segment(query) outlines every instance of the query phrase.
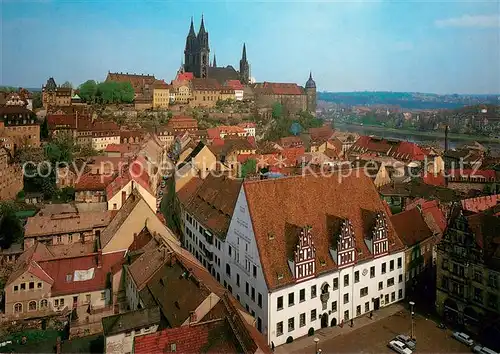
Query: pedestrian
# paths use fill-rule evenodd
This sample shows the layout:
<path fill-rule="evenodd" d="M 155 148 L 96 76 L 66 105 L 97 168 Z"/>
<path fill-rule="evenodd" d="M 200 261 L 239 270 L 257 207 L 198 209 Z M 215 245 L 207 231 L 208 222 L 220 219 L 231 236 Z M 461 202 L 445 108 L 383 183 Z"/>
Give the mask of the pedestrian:
<path fill-rule="evenodd" d="M 273 340 L 271 343 L 271 348 L 272 352 L 274 352 L 275 346 Z"/>
<path fill-rule="evenodd" d="M 351 319 L 350 322 L 351 327 L 353 327 L 353 319 Z"/>
<path fill-rule="evenodd" d="M 373 315 L 373 311 L 370 311 L 370 319 L 372 319 Z"/>

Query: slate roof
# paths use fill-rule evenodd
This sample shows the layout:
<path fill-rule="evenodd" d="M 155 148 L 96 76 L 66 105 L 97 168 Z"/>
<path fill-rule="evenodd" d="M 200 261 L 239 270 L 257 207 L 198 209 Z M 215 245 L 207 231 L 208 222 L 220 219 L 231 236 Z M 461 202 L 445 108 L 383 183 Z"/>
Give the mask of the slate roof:
<path fill-rule="evenodd" d="M 293 283 L 294 279 L 287 263 L 285 230 L 287 224 L 301 227 L 312 226 L 312 236 L 316 249 L 316 266 L 317 274 L 335 270 L 337 267 L 329 252 L 331 237 L 327 221 L 331 217 L 346 218 L 351 221 L 356 239 L 356 247 L 358 251 L 358 261 L 373 258 L 363 239 L 371 235 L 375 213 L 385 214 L 385 208 L 371 180 L 363 173 L 353 173 L 348 177 L 339 178 L 338 173 L 332 173 L 331 176 L 318 176 L 312 175 L 253 181 L 245 181 L 243 185 L 264 274 L 268 289 L 272 290 Z M 396 252 L 404 247 L 387 217 L 389 252 Z"/>
<path fill-rule="evenodd" d="M 222 85 L 227 81 L 231 80 L 235 80 L 239 81 L 239 75 L 237 71 L 231 66 L 226 66 L 228 67 L 208 67 L 208 72 L 207 74 L 208 78 L 214 79 L 221 85 Z"/>
<path fill-rule="evenodd" d="M 109 336 L 120 333 L 131 331 L 135 329 L 138 329 L 160 324 L 161 317 L 161 313 L 158 307 L 153 307 L 151 308 L 142 309 L 134 311 L 129 311 L 124 313 L 102 318 L 102 323 L 104 336 Z"/>

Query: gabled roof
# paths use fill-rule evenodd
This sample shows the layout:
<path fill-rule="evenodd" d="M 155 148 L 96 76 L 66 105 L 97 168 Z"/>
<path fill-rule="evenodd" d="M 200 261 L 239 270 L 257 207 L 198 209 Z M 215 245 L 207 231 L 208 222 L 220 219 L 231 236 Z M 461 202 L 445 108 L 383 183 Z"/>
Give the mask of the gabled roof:
<path fill-rule="evenodd" d="M 411 209 L 392 216 L 391 221 L 397 233 L 403 242 L 407 247 L 411 247 L 433 236 L 432 232 L 428 226 L 418 208 Z"/>
<path fill-rule="evenodd" d="M 300 95 L 304 94 L 303 88 L 295 83 L 280 83 L 265 82 L 261 83 L 257 83 L 253 86 L 259 90 L 256 90 L 263 94 L 284 95 Z"/>
<path fill-rule="evenodd" d="M 94 174 L 90 172 L 84 174 L 79 178 L 75 184 L 75 191 L 102 191 L 106 190 L 106 188 L 116 177 L 113 173 L 112 175 L 106 174 Z"/>
<path fill-rule="evenodd" d="M 194 78 L 191 82 L 193 91 L 204 91 L 208 90 L 213 91 L 217 91 L 221 90 L 222 87 L 216 79 L 206 78 L 205 79 L 199 78 Z"/>
<path fill-rule="evenodd" d="M 242 179 L 234 179 L 223 176 L 221 177 L 216 177 L 211 174 L 209 174 L 184 205 L 185 210 L 190 214 L 201 224 L 217 235 L 220 239 L 224 240 L 231 220 L 242 182 Z"/>
<path fill-rule="evenodd" d="M 261 262 L 268 289 L 272 290 L 295 282 L 286 259 L 285 225 L 289 224 L 301 227 L 310 226 L 316 250 L 316 266 L 317 274 L 334 270 L 337 266 L 331 256 L 329 248 L 331 237 L 326 220 L 331 216 L 347 219 L 352 223 L 358 252 L 358 261 L 373 258 L 365 243 L 365 237 L 371 237 L 374 218 L 377 213 L 385 214 L 385 208 L 370 178 L 361 173 L 352 172 L 350 176 L 340 178 L 337 172 L 327 176 L 307 175 L 257 181 L 245 181 L 243 185 Z M 389 220 L 387 220 L 389 248 L 390 253 L 400 250 L 404 247 Z"/>
<path fill-rule="evenodd" d="M 111 240 L 115 234 L 119 229 L 142 198 L 136 191 L 133 191 L 114 217 L 109 223 L 109 225 L 105 228 L 101 234 L 101 248 L 104 248 Z"/>

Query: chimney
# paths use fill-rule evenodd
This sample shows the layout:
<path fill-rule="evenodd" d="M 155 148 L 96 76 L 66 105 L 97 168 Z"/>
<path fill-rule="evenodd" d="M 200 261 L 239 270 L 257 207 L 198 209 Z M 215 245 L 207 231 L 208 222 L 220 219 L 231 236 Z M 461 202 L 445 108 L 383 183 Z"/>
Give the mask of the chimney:
<path fill-rule="evenodd" d="M 97 259 L 97 267 L 98 269 L 102 268 L 102 249 L 99 248 L 98 250 Z"/>

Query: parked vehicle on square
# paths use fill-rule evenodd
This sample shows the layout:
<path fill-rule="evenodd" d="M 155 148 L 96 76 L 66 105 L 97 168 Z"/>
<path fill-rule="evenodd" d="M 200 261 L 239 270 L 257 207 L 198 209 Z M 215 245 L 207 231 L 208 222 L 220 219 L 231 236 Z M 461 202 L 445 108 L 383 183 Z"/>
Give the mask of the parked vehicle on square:
<path fill-rule="evenodd" d="M 472 339 L 466 334 L 462 332 L 454 332 L 452 336 L 457 340 L 468 346 L 472 346 L 474 343 Z"/>
<path fill-rule="evenodd" d="M 399 334 L 401 335 L 395 336 L 397 337 L 393 340 L 399 341 L 405 344 L 410 350 L 414 351 L 416 348 L 416 340 L 411 338 L 407 335 Z"/>
<path fill-rule="evenodd" d="M 410 349 L 402 342 L 398 340 L 393 340 L 388 343 L 388 347 L 393 350 L 400 354 L 411 354 L 413 353 L 411 349 Z"/>
<path fill-rule="evenodd" d="M 475 346 L 474 346 L 472 350 L 474 353 L 481 354 L 498 354 L 498 353 L 486 347 L 484 347 L 479 344 Z"/>

